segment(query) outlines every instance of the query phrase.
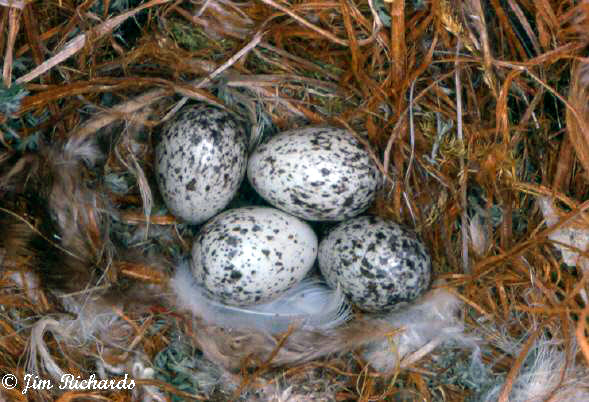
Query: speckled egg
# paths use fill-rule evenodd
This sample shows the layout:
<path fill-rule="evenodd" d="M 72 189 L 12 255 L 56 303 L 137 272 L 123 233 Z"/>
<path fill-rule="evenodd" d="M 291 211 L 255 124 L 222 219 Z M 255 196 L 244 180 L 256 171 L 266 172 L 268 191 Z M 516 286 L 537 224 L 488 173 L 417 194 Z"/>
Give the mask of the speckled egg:
<path fill-rule="evenodd" d="M 317 254 L 318 244 L 317 237 L 308 224 L 282 211 L 268 207 L 244 207 L 226 211 L 217 216 L 203 226 L 193 246 L 192 253 L 193 272 L 197 281 L 207 290 L 210 296 L 226 304 L 242 306 L 268 301 L 278 296 L 298 283 L 313 266 Z"/>
<path fill-rule="evenodd" d="M 335 287 L 339 284 L 349 300 L 365 311 L 380 312 L 397 309 L 419 297 L 429 287 L 431 275 L 431 261 L 424 245 L 413 231 L 394 222 L 373 216 L 362 216 L 339 224 L 320 242 L 318 260 L 321 272 L 330 286 Z"/>
<path fill-rule="evenodd" d="M 191 106 L 183 110 L 176 119 L 164 128 L 161 140 L 156 148 L 156 175 L 160 191 L 165 202 L 171 212 L 186 221 L 195 224 L 203 222 L 218 213 L 229 203 L 236 193 L 244 177 L 247 164 L 246 135 L 243 127 L 227 112 L 211 106 Z"/>
<path fill-rule="evenodd" d="M 259 146 L 250 157 L 248 168 L 248 179 L 256 191 L 267 201 L 274 206 L 303 219 L 317 221 L 337 221 L 356 216 L 366 210 L 373 201 L 379 184 L 380 174 L 369 154 L 360 142 L 347 130 L 327 127 L 308 127 L 284 132 L 273 137 L 267 142 Z"/>

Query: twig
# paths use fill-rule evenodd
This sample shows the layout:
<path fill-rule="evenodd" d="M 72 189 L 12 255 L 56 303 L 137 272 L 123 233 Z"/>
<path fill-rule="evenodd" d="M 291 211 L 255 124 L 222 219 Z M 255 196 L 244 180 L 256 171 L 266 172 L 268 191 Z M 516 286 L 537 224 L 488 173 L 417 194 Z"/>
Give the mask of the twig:
<path fill-rule="evenodd" d="M 27 4 L 31 2 L 30 0 L 0 0 L 0 6 L 3 6 L 22 10 Z"/>
<path fill-rule="evenodd" d="M 575 333 L 579 346 L 584 357 L 587 363 L 589 364 L 589 344 L 585 335 L 585 333 L 587 326 L 587 318 L 589 311 L 589 306 L 584 308 L 582 313 L 579 319 Z"/>
<path fill-rule="evenodd" d="M 301 83 L 316 89 L 320 88 L 329 91 L 337 93 L 341 95 L 342 91 L 340 87 L 328 81 L 324 81 L 294 74 L 232 74 L 227 76 L 226 86 L 231 87 L 260 86 L 273 86 L 277 84 L 290 83 Z"/>
<path fill-rule="evenodd" d="M 389 137 L 384 153 L 384 159 L 383 163 L 384 177 L 389 180 L 394 184 L 394 179 L 391 177 L 389 177 L 389 168 L 391 161 L 391 154 L 393 146 L 398 137 L 398 133 L 400 129 L 404 123 L 404 119 L 409 112 L 409 106 L 400 113 L 400 114 L 395 125 L 391 131 L 392 133 Z M 441 82 L 453 74 L 450 72 L 442 75 L 430 84 L 423 90 L 415 96 L 413 100 L 414 102 L 423 97 L 433 88 Z"/>
<path fill-rule="evenodd" d="M 445 335 L 439 335 L 433 339 L 419 349 L 402 359 L 400 366 L 402 368 L 406 368 L 416 363 L 424 357 L 431 353 L 435 349 L 444 342 Z"/>
<path fill-rule="evenodd" d="M 109 33 L 119 25 L 129 18 L 133 16 L 144 9 L 169 2 L 170 0 L 153 0 L 111 19 L 101 24 L 87 33 L 80 34 L 66 44 L 60 52 L 32 70 L 28 73 L 16 80 L 16 84 L 22 84 L 33 80 L 67 59 L 83 49 L 86 44 L 88 36 L 95 40 Z"/>
<path fill-rule="evenodd" d="M 373 32 L 378 32 L 382 29 L 383 25 L 383 23 L 374 4 L 374 0 L 368 0 L 368 2 L 373 18 Z"/>
<path fill-rule="evenodd" d="M 521 255 L 532 245 L 548 238 L 550 234 L 555 232 L 560 229 L 567 226 L 586 211 L 589 210 L 589 199 L 579 205 L 570 212 L 562 216 L 558 223 L 533 235 L 533 236 L 526 240 L 497 255 L 490 257 L 483 261 L 477 263 L 474 270 L 476 274 L 473 280 L 482 277 L 487 272 L 482 270 L 484 269 L 489 270 L 489 267 L 496 266 L 502 261 L 511 258 L 517 257 Z M 522 187 L 522 182 L 518 184 Z"/>
<path fill-rule="evenodd" d="M 312 71 L 318 72 L 334 81 L 338 81 L 339 77 L 338 75 L 325 69 L 317 65 L 313 62 L 309 60 L 292 54 L 281 48 L 276 47 L 272 45 L 267 42 L 261 42 L 260 47 L 271 51 L 279 55 L 294 61 L 298 63 L 302 66 Z"/>
<path fill-rule="evenodd" d="M 209 5 L 211 0 L 205 0 L 204 2 L 198 11 L 197 10 L 196 16 L 199 17 L 201 16 L 208 6 Z"/>
<path fill-rule="evenodd" d="M 275 8 L 288 15 L 296 21 L 302 25 L 314 31 L 327 38 L 333 42 L 338 44 L 342 46 L 348 46 L 348 41 L 339 38 L 334 35 L 330 32 L 323 29 L 311 23 L 298 15 L 290 9 L 286 7 L 279 4 L 272 0 L 262 0 L 262 2 Z"/>
<path fill-rule="evenodd" d="M 257 46 L 261 41 L 265 33 L 263 28 L 257 32 L 249 43 L 206 77 L 201 80 L 196 84 L 196 88 L 201 88 L 210 83 L 217 76 L 237 62 L 242 57 Z M 162 120 L 164 122 L 170 118 L 187 102 L 189 98 L 185 96 L 166 114 Z"/>
<path fill-rule="evenodd" d="M 94 118 L 78 129 L 75 135 L 81 138 L 85 137 L 93 133 L 117 120 L 120 115 L 124 115 L 134 113 L 158 99 L 163 97 L 169 95 L 171 91 L 166 89 L 155 89 L 122 104 L 116 106 Z"/>
<path fill-rule="evenodd" d="M 410 145 L 411 148 L 409 161 L 405 176 L 404 183 L 404 197 L 414 222 L 414 224 L 416 220 L 407 196 L 407 190 L 409 187 L 409 179 L 415 155 L 415 137 L 414 114 L 414 98 L 415 84 L 416 80 L 413 80 L 410 87 L 409 119 Z"/>
<path fill-rule="evenodd" d="M 154 386 L 169 393 L 177 395 L 185 400 L 192 400 L 199 401 L 204 400 L 202 401 L 209 400 L 204 396 L 194 394 L 180 390 L 173 386 L 163 381 L 155 379 L 145 379 L 135 378 L 134 380 L 135 384 L 140 385 L 147 385 Z"/>
<path fill-rule="evenodd" d="M 502 387 L 501 392 L 498 399 L 499 402 L 509 402 L 509 395 L 513 387 L 513 384 L 521 368 L 530 349 L 533 345 L 537 338 L 540 333 L 540 330 L 536 330 L 530 336 L 523 346 L 517 358 L 513 364 L 510 370 Z"/>
<path fill-rule="evenodd" d="M 541 54 L 541 47 L 532 28 L 527 19 L 524 13 L 518 4 L 513 0 L 508 0 L 509 5 L 514 14 L 517 16 L 518 21 L 522 26 L 527 34 L 528 38 L 534 49 L 536 55 Z"/>
<path fill-rule="evenodd" d="M 81 261 L 85 261 L 84 259 L 64 248 L 47 237 L 42 233 L 32 224 L 29 221 L 10 210 L 0 207 L 0 211 L 4 212 L 10 215 L 24 223 L 32 230 L 39 235 L 50 244 L 58 249 L 71 256 Z"/>
<path fill-rule="evenodd" d="M 480 0 L 476 0 L 471 2 L 476 12 L 476 16 L 473 16 L 476 25 L 479 32 L 483 55 L 484 77 L 487 84 L 492 91 L 494 96 L 497 98 L 495 80 L 493 79 L 492 68 L 492 58 L 491 49 L 489 43 L 489 36 L 487 30 L 487 24 L 485 20 L 485 15 Z"/>
<path fill-rule="evenodd" d="M 21 14 L 20 10 L 16 8 L 10 8 L 8 12 L 9 26 L 8 33 L 8 37 L 5 54 L 4 60 L 3 73 L 3 79 L 5 87 L 10 87 L 12 82 L 12 74 L 13 58 L 14 46 L 16 39 L 17 34 L 19 30 Z"/>
<path fill-rule="evenodd" d="M 468 227 L 467 204 L 467 176 L 468 174 L 466 169 L 464 155 L 460 155 L 460 170 L 462 174 L 460 178 L 461 184 L 461 202 L 462 206 L 461 221 L 462 249 L 462 256 L 463 270 L 466 274 L 470 273 L 468 246 Z M 460 62 L 456 59 L 455 66 L 455 79 L 456 101 L 457 125 L 457 136 L 463 150 L 466 150 L 463 133 L 462 108 L 462 93 L 460 71 Z M 458 39 L 456 50 L 456 58 L 458 58 L 461 46 L 461 40 Z"/>
<path fill-rule="evenodd" d="M 576 121 L 582 124 L 583 121 L 582 116 L 580 116 L 576 108 L 559 93 L 547 83 L 532 72 L 530 70 L 526 65 L 522 65 L 509 62 L 501 61 L 494 59 L 493 63 L 499 66 L 511 68 L 515 70 L 522 71 L 528 75 L 539 84 L 543 87 L 549 92 L 556 98 L 561 101 L 574 117 Z"/>
<path fill-rule="evenodd" d="M 409 196 L 407 192 L 409 188 L 409 179 L 415 155 L 414 154 L 415 139 L 414 122 L 413 104 L 414 100 L 414 94 L 415 84 L 416 80 L 413 80 L 410 87 L 410 100 L 408 108 L 409 112 L 409 121 L 410 149 L 411 147 L 409 162 L 406 171 L 404 181 L 404 186 L 402 191 L 402 195 L 411 217 L 415 226 L 416 224 L 417 226 L 416 217 L 411 204 Z M 391 187 L 391 191 L 393 190 Z"/>
<path fill-rule="evenodd" d="M 341 39 L 332 34 L 332 33 L 321 28 L 304 19 L 288 8 L 279 4 L 272 0 L 262 0 L 262 2 L 275 8 L 288 15 L 296 21 L 302 25 L 314 31 L 333 42 L 342 46 L 349 46 L 349 41 L 347 40 Z M 358 40 L 358 45 L 361 46 L 366 45 L 373 42 L 377 35 L 379 31 L 375 29 L 371 35 L 367 39 Z"/>
<path fill-rule="evenodd" d="M 395 0 L 390 2 L 391 25 L 390 36 L 392 72 L 399 79 L 405 78 L 407 58 L 407 52 L 405 34 L 406 27 L 405 24 L 405 0 Z"/>

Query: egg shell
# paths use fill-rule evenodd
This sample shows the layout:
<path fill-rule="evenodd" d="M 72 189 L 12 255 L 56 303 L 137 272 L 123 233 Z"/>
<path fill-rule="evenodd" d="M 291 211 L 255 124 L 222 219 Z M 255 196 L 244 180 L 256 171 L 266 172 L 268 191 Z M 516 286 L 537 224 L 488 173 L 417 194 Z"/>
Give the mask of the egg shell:
<path fill-rule="evenodd" d="M 235 195 L 244 177 L 247 164 L 246 134 L 243 127 L 227 112 L 211 106 L 192 106 L 182 110 L 176 119 L 164 128 L 162 138 L 156 148 L 156 176 L 160 191 L 167 206 L 174 215 L 188 222 L 196 224 L 205 221 L 225 208 Z"/>
<path fill-rule="evenodd" d="M 248 179 L 256 191 L 267 201 L 274 206 L 303 219 L 315 221 L 337 221 L 357 216 L 368 208 L 373 201 L 379 184 L 380 174 L 374 162 L 365 148 L 348 130 L 330 127 L 308 127 L 284 132 L 273 137 L 269 141 L 258 146 L 250 157 L 248 165 Z"/>
<path fill-rule="evenodd" d="M 383 312 L 397 309 L 414 300 L 428 289 L 431 279 L 431 261 L 424 245 L 418 238 L 415 232 L 392 221 L 372 216 L 362 216 L 341 223 L 331 230 L 319 245 L 318 261 L 321 272 L 330 286 L 335 287 L 339 284 L 346 295 L 353 303 L 365 311 L 376 312 Z"/>
<path fill-rule="evenodd" d="M 313 265 L 317 255 L 318 243 L 317 237 L 309 225 L 295 217 L 276 209 L 268 207 L 244 207 L 226 211 L 217 216 L 203 226 L 193 245 L 192 254 L 192 265 L 195 278 L 207 291 L 211 297 L 229 305 L 242 306 L 265 302 L 274 299 L 301 281 Z"/>

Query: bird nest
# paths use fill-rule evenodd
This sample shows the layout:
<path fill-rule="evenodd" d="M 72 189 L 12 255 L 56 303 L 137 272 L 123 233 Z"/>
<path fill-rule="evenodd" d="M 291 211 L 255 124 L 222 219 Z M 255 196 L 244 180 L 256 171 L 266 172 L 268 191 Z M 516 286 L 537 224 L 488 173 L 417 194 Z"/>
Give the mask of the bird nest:
<path fill-rule="evenodd" d="M 383 400 L 469 401 L 587 400 L 589 345 L 587 338 L 588 201 L 589 139 L 589 4 L 586 0 L 504 1 L 436 1 L 136 0 L 0 0 L 0 47 L 3 68 L 0 89 L 0 393 L 9 400 L 154 400 L 233 400 L 304 401 Z M 370 212 L 415 228 L 431 252 L 435 281 L 429 293 L 401 311 L 377 316 L 355 311 L 348 323 L 322 332 L 294 325 L 280 333 L 233 329 L 209 324 L 178 305 L 168 285 L 198 230 L 168 213 L 154 181 L 154 139 L 164 122 L 174 117 L 183 104 L 200 102 L 231 110 L 247 124 L 252 144 L 281 131 L 316 123 L 346 128 L 366 142 L 386 181 Z M 237 201 L 247 205 L 251 194 L 243 192 Z"/>

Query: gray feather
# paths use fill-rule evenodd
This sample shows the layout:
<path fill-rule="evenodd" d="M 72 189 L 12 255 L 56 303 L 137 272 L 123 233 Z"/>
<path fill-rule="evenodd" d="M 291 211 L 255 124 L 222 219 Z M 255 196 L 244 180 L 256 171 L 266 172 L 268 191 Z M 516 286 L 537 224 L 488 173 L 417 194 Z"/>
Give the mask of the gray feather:
<path fill-rule="evenodd" d="M 351 316 L 351 311 L 340 289 L 333 290 L 318 279 L 307 278 L 271 302 L 245 307 L 228 306 L 208 297 L 204 288 L 197 284 L 189 269 L 188 264 L 183 263 L 178 268 L 170 283 L 173 291 L 176 295 L 178 306 L 191 310 L 194 314 L 210 324 L 235 329 L 255 329 L 266 332 L 275 333 L 286 331 L 292 325 L 296 325 L 303 329 L 312 330 L 323 330 L 335 328 L 349 320 Z"/>

